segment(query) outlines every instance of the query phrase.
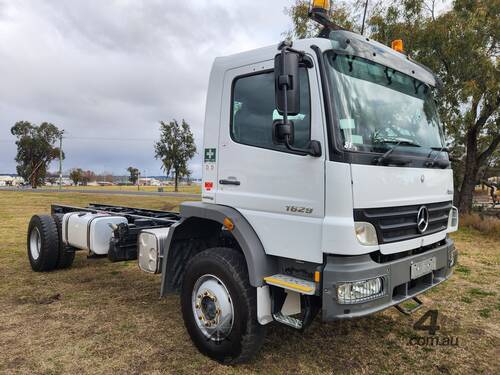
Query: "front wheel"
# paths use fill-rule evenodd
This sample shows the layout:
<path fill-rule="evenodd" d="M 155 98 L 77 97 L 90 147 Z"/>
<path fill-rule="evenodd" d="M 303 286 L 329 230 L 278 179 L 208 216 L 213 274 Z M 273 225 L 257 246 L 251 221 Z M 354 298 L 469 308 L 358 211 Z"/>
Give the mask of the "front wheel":
<path fill-rule="evenodd" d="M 246 362 L 258 351 L 262 344 L 265 334 L 265 327 L 257 323 L 256 304 L 256 290 L 249 284 L 248 273 L 245 260 L 242 254 L 230 248 L 213 248 L 204 251 L 193 257 L 187 266 L 184 275 L 181 293 L 181 302 L 182 312 L 186 328 L 197 348 L 204 354 L 222 363 L 231 364 Z"/>

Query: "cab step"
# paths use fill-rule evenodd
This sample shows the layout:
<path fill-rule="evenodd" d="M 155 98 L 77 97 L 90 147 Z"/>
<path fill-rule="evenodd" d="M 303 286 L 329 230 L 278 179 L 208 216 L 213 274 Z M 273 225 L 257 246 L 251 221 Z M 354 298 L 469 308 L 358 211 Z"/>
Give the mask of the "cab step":
<path fill-rule="evenodd" d="M 273 315 L 274 320 L 278 322 L 298 330 L 302 330 L 303 326 L 303 321 L 293 317 L 282 314 L 284 313 L 279 312 L 274 314 Z"/>
<path fill-rule="evenodd" d="M 308 295 L 314 295 L 316 291 L 316 286 L 315 282 L 302 279 L 287 275 L 279 274 L 269 276 L 264 278 L 264 280 L 267 284 L 283 288 L 284 289 L 293 291 L 301 294 Z"/>

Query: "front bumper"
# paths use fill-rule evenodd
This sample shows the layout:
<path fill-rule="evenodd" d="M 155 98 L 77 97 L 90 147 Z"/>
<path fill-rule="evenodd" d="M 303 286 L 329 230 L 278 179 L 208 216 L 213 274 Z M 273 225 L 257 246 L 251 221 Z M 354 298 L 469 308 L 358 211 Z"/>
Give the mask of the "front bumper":
<path fill-rule="evenodd" d="M 368 254 L 360 256 L 328 256 L 323 273 L 322 310 L 322 317 L 324 321 L 338 319 L 353 318 L 368 315 L 398 304 L 419 294 L 433 287 L 449 278 L 457 259 L 457 253 L 452 240 L 447 238 L 445 243 L 423 253 L 383 263 L 376 263 Z M 384 291 L 382 296 L 362 303 L 342 304 L 338 303 L 336 289 L 338 284 L 345 282 L 351 282 L 374 278 L 377 277 L 384 277 Z M 411 265 L 432 257 L 436 258 L 435 271 L 411 280 Z"/>

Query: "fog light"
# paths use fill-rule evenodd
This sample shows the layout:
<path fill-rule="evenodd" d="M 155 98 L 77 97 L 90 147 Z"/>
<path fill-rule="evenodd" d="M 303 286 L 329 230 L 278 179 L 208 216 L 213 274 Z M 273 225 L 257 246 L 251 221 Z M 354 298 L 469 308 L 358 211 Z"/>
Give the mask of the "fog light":
<path fill-rule="evenodd" d="M 371 223 L 365 222 L 355 222 L 355 232 L 358 242 L 363 245 L 367 246 L 374 245 L 378 245 L 377 234 L 375 228 Z"/>
<path fill-rule="evenodd" d="M 453 206 L 450 211 L 449 214 L 447 233 L 457 231 L 458 227 L 459 219 L 458 210 L 457 208 Z"/>
<path fill-rule="evenodd" d="M 455 266 L 457 260 L 458 254 L 456 250 L 456 249 L 451 250 L 453 251 L 449 251 L 448 256 L 448 264 L 449 268 L 451 268 Z"/>
<path fill-rule="evenodd" d="M 349 304 L 360 303 L 380 297 L 384 295 L 384 277 L 378 277 L 371 279 L 361 281 L 341 283 L 337 285 L 337 302 L 340 304 Z"/>

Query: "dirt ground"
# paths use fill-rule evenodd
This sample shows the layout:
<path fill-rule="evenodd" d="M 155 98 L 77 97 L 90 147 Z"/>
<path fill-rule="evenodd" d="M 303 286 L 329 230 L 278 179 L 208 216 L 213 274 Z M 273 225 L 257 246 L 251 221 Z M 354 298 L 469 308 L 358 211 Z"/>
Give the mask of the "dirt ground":
<path fill-rule="evenodd" d="M 31 214 L 49 212 L 51 202 L 80 205 L 92 202 L 107 203 L 172 210 L 178 206 L 180 199 L 157 197 L 106 196 L 64 193 L 58 194 L 25 194 L 21 192 L 0 192 L 0 339 L 0 374 L 43 374 L 134 374 L 139 373 L 164 374 L 248 374 L 253 373 L 276 374 L 282 373 L 387 374 L 498 374 L 500 351 L 500 238 L 492 236 L 485 237 L 475 230 L 463 229 L 453 235 L 459 252 L 459 264 L 450 280 L 421 296 L 426 305 L 413 316 L 405 316 L 393 309 L 355 320 L 321 323 L 318 319 L 303 335 L 278 325 L 269 326 L 266 341 L 261 351 L 251 363 L 236 367 L 222 366 L 199 354 L 192 344 L 184 328 L 177 295 L 159 300 L 160 277 L 139 272 L 136 262 L 110 263 L 106 259 L 90 260 L 80 251 L 71 269 L 49 273 L 35 273 L 31 271 L 26 254 L 26 229 Z M 439 329 L 433 337 L 427 331 L 415 330 L 412 325 L 429 310 L 437 310 Z"/>

